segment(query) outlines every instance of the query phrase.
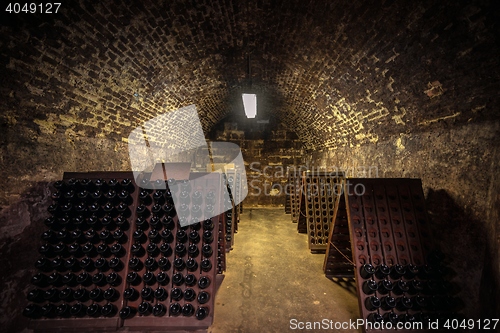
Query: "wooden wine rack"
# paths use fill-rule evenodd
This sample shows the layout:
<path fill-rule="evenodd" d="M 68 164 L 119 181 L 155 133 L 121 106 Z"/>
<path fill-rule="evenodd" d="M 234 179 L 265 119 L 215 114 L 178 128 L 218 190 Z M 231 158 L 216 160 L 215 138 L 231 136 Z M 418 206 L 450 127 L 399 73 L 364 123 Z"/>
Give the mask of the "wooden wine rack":
<path fill-rule="evenodd" d="M 343 173 L 331 172 L 315 172 L 305 171 L 302 176 L 302 188 L 304 195 L 300 198 L 305 199 L 306 221 L 309 249 L 314 253 L 324 253 L 327 247 L 329 231 L 338 208 L 342 186 Z"/>
<path fill-rule="evenodd" d="M 290 209 L 291 219 L 293 223 L 297 223 L 299 219 L 300 213 L 300 201 L 302 193 L 301 186 L 301 175 L 300 171 L 293 169 L 288 169 L 288 183 L 287 194 L 289 197 L 290 205 Z"/>
<path fill-rule="evenodd" d="M 325 256 L 324 269 L 326 276 L 330 278 L 355 277 L 361 318 L 371 323 L 383 321 L 406 322 L 421 321 L 425 332 L 429 320 L 456 318 L 460 305 L 460 300 L 453 296 L 453 288 L 437 265 L 439 261 L 432 248 L 427 229 L 428 221 L 420 179 L 347 179 L 344 184 L 344 193 L 328 239 L 328 248 Z M 375 329 L 371 326 L 363 326 L 363 332 L 392 332 L 394 329 Z M 404 329 L 399 331 L 411 332 Z"/>
<path fill-rule="evenodd" d="M 132 180 L 130 193 L 126 200 L 129 214 L 126 215 L 126 223 L 116 227 L 110 226 L 117 223 L 115 211 L 103 212 L 104 200 L 96 211 L 98 220 L 94 226 L 98 231 L 110 229 L 124 231 L 123 251 L 120 255 L 121 269 L 116 269 L 119 279 L 114 287 L 119 295 L 109 302 L 101 299 L 93 300 L 88 299 L 63 301 L 55 299 L 33 301 L 32 309 L 40 309 L 43 304 L 51 304 L 55 307 L 64 308 L 63 303 L 73 306 L 80 302 L 87 311 L 92 306 L 100 309 L 109 303 L 113 311 L 106 317 L 100 313 L 92 314 L 83 311 L 79 317 L 65 313 L 63 317 L 55 317 L 53 310 L 43 313 L 49 317 L 41 317 L 35 312 L 29 313 L 39 318 L 29 320 L 29 328 L 39 332 L 58 332 L 95 330 L 102 331 L 115 331 L 122 327 L 132 330 L 151 330 L 166 329 L 170 331 L 206 331 L 213 321 L 214 299 L 216 292 L 224 277 L 221 273 L 225 272 L 225 238 L 224 213 L 208 219 L 213 226 L 211 233 L 213 240 L 204 237 L 204 223 L 196 223 L 186 227 L 180 227 L 178 214 L 172 214 L 173 222 L 169 228 L 172 240 L 148 237 L 151 230 L 163 231 L 167 229 L 166 225 L 153 227 L 151 212 L 155 203 L 152 196 L 162 189 L 149 189 L 149 195 L 139 198 L 142 182 L 138 180 L 139 185 L 135 183 L 131 172 L 90 172 L 88 173 L 65 173 L 63 179 L 65 189 L 76 190 L 80 180 L 88 179 L 94 182 L 98 179 L 106 184 L 115 179 L 119 182 L 124 179 Z M 201 192 L 204 199 L 209 192 L 214 193 L 215 205 L 223 205 L 223 191 L 224 185 L 222 175 L 217 173 L 190 173 L 189 188 L 184 188 L 191 196 L 196 191 Z M 157 281 L 149 285 L 154 290 L 161 287 L 167 291 L 169 297 L 161 300 L 145 298 L 144 294 L 134 299 L 126 299 L 123 294 L 127 288 L 133 288 L 140 293 L 142 288 L 146 287 L 146 282 L 141 279 L 139 283 L 133 285 L 126 277 L 133 271 L 141 278 L 146 272 L 150 272 L 157 276 L 161 271 L 168 275 L 168 282 L 161 284 Z M 75 230 L 82 226 L 73 224 L 76 216 L 81 215 L 85 220 L 83 224 L 88 224 L 90 217 L 89 206 L 78 213 L 67 204 L 71 199 L 58 199 L 58 210 L 54 213 L 57 222 L 66 215 L 72 219 L 62 227 L 54 225 L 55 231 Z M 190 286 L 173 284 L 173 277 L 176 272 L 186 276 L 191 273 L 198 282 L 202 276 L 208 278 L 210 283 L 207 287 L 197 284 Z M 189 288 L 193 290 L 196 297 L 191 301 L 183 298 L 178 301 L 172 300 L 171 290 L 177 286 L 183 293 Z M 120 310 L 129 307 L 136 312 L 141 302 L 148 304 L 144 315 L 137 314 L 127 317 L 120 316 Z M 60 283 L 36 288 L 45 296 L 47 289 L 56 288 L 59 292 L 67 286 Z M 155 316 L 150 312 L 151 306 L 162 304 L 167 312 L 160 316 Z M 187 249 L 190 244 L 193 252 L 182 254 L 175 251 L 176 243 L 183 243 Z M 138 209 L 140 205 L 147 208 L 147 214 L 143 215 L 145 222 L 139 226 L 136 222 L 139 216 Z M 175 316 L 170 307 L 173 303 L 178 303 L 186 312 Z M 171 244 L 171 251 L 159 252 L 153 250 L 163 243 Z M 185 264 L 190 257 L 195 258 L 197 267 L 188 271 Z M 193 218 L 193 202 L 187 205 L 189 209 L 184 213 L 187 219 Z M 166 258 L 171 264 L 160 269 L 157 264 L 162 257 Z M 51 274 L 66 274 L 67 270 L 62 268 L 57 271 L 44 271 L 43 276 Z M 70 255 L 67 251 L 60 256 L 65 260 L 72 258 L 81 259 L 81 255 Z M 205 302 L 196 298 L 202 291 L 207 292 L 210 298 Z M 155 258 L 156 264 L 146 269 L 145 264 L 147 257 Z M 141 264 L 133 270 L 129 263 L 132 258 L 137 258 Z M 185 231 L 190 237 L 183 241 L 179 241 L 178 237 L 181 230 Z M 79 286 L 73 284 L 71 288 L 81 287 L 88 292 L 95 287 L 90 284 Z M 103 253 L 93 257 L 95 262 L 99 258 L 104 258 L 109 262 L 111 256 Z M 183 259 L 184 268 L 174 268 L 175 259 Z M 202 255 L 203 244 L 211 248 L 211 255 Z M 207 311 L 206 316 L 194 316 L 202 306 Z M 206 259 L 212 265 L 201 268 L 202 258 Z M 88 268 L 89 274 L 94 277 L 100 270 Z M 82 267 L 72 271 L 76 276 L 85 271 Z M 102 269 L 107 276 L 114 270 L 107 267 Z M 137 252 L 138 246 L 134 247 L 134 256 L 131 250 L 134 244 L 142 246 L 143 250 Z M 133 238 L 141 233 L 133 234 L 140 229 L 143 234 L 143 238 Z M 114 243 L 102 240 L 100 244 L 106 244 L 110 246 Z M 202 215 L 196 217 L 200 221 L 208 220 Z M 100 288 L 107 289 L 110 285 L 102 284 Z M 194 312 L 190 312 L 189 302 L 193 306 Z M 61 214 L 61 207 L 65 207 L 67 211 Z M 148 254 L 144 249 L 152 250 Z M 75 179 L 77 185 L 72 185 Z"/>

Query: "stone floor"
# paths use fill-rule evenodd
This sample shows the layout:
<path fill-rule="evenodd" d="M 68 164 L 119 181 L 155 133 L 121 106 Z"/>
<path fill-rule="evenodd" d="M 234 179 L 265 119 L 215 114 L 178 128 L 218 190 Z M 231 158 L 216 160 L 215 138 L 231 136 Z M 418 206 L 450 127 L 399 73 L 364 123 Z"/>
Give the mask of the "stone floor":
<path fill-rule="evenodd" d="M 294 322 L 317 322 L 326 319 L 334 323 L 354 321 L 359 317 L 358 303 L 354 285 L 343 281 L 335 282 L 326 278 L 322 270 L 324 254 L 312 254 L 308 249 L 306 234 L 297 234 L 296 225 L 291 222 L 290 215 L 286 215 L 283 208 L 247 208 L 242 215 L 238 232 L 235 236 L 235 247 L 227 256 L 227 269 L 224 280 L 215 300 L 214 322 L 207 332 L 216 333 L 247 332 L 286 332 L 299 331 Z M 351 329 L 325 330 L 332 332 L 358 332 Z M 306 332 L 326 332 L 320 329 L 311 329 Z"/>

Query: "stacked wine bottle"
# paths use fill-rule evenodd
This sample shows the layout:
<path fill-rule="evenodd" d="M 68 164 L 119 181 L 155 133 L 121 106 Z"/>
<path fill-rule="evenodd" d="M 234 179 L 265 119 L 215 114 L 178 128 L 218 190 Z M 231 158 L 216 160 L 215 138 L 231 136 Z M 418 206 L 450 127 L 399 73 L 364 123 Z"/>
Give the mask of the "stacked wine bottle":
<path fill-rule="evenodd" d="M 297 170 L 293 169 L 288 169 L 288 186 L 289 190 L 288 190 L 290 197 L 290 203 L 291 219 L 293 223 L 297 223 L 299 219 L 300 213 L 300 198 L 302 191 L 302 187 L 301 172 Z"/>
<path fill-rule="evenodd" d="M 213 174 L 214 186 L 206 186 L 206 178 L 198 184 L 196 179 L 191 181 L 157 180 L 151 183 L 144 179 L 139 185 L 138 202 L 132 236 L 128 273 L 126 278 L 127 287 L 123 294 L 128 304 L 120 311 L 120 315 L 125 321 L 123 326 L 132 327 L 153 328 L 163 326 L 190 328 L 209 327 L 213 318 L 213 300 L 216 287 L 218 231 L 222 214 L 212 217 L 217 205 L 222 205 L 220 187 L 221 179 L 219 174 Z M 181 204 L 174 207 L 174 201 Z"/>
<path fill-rule="evenodd" d="M 97 176 L 92 174 L 68 174 L 77 177 L 54 183 L 52 195 L 54 202 L 48 209 L 52 216 L 45 220 L 48 230 L 42 234 L 42 244 L 39 249 L 40 257 L 35 264 L 38 271 L 32 279 L 33 288 L 28 293 L 29 303 L 23 313 L 32 319 L 30 327 L 36 329 L 64 328 L 115 327 L 125 326 L 144 329 L 159 327 L 168 327 L 189 330 L 209 327 L 213 319 L 214 294 L 218 283 L 217 274 L 223 265 L 218 255 L 220 246 L 224 247 L 225 233 L 219 234 L 223 214 L 212 217 L 222 203 L 222 180 L 220 174 L 213 174 L 199 183 L 193 181 L 158 180 L 153 182 L 143 178 L 137 186 L 132 180 L 132 173 L 110 173 L 116 177 L 110 178 L 108 173 L 101 173 L 102 178 L 87 180 L 83 175 Z"/>
<path fill-rule="evenodd" d="M 416 266 L 411 264 L 405 265 L 396 264 L 390 267 L 384 264 L 374 266 L 370 264 L 362 265 L 359 272 L 362 279 L 362 290 L 363 306 L 368 312 L 366 319 L 371 322 L 381 322 L 390 323 L 395 328 L 399 322 L 406 323 L 421 322 L 423 328 L 427 328 L 429 321 L 439 320 L 441 324 L 447 319 L 459 318 L 457 312 L 460 308 L 460 300 L 454 296 L 454 286 L 446 278 L 446 269 L 442 262 L 434 262 L 434 265 L 428 265 Z"/>
<path fill-rule="evenodd" d="M 310 172 L 308 171 L 303 173 L 303 188 L 305 195 L 306 218 L 309 249 L 314 253 L 324 253 L 327 247 L 329 232 L 331 225 L 336 213 L 342 189 L 342 180 L 343 174 L 334 172 Z"/>
<path fill-rule="evenodd" d="M 116 318 L 121 304 L 121 297 L 124 287 L 124 263 L 128 238 L 129 222 L 133 202 L 132 195 L 136 188 L 130 178 L 94 179 L 77 179 L 73 178 L 66 181 L 58 181 L 53 184 L 52 193 L 53 204 L 48 208 L 51 216 L 45 220 L 46 230 L 41 236 L 43 244 L 39 247 L 40 258 L 34 264 L 38 271 L 31 280 L 34 288 L 30 290 L 27 296 L 29 303 L 22 313 L 31 318 L 78 318 L 89 317 Z"/>
<path fill-rule="evenodd" d="M 236 215 L 235 211 L 234 198 L 232 188 L 234 188 L 233 183 L 234 185 L 234 173 L 230 173 L 227 177 L 224 173 L 223 177 L 226 181 L 227 185 L 224 190 L 227 191 L 227 196 L 224 196 L 226 200 L 224 202 L 224 206 L 225 214 L 224 219 L 226 234 L 225 238 L 226 244 L 226 252 L 229 252 L 231 250 L 234 243 L 234 226 L 235 228 L 234 218 Z"/>
<path fill-rule="evenodd" d="M 456 291 L 452 284 L 447 281 L 447 269 L 442 260 L 442 256 L 432 249 L 427 228 L 428 222 L 425 207 L 421 181 L 417 179 L 352 179 L 345 180 L 344 195 L 329 237 L 329 246 L 325 258 L 325 273 L 333 278 L 354 275 L 358 293 L 360 311 L 362 318 L 372 323 L 390 323 L 380 330 L 380 325 L 373 328 L 363 328 L 367 332 L 391 332 L 391 327 L 417 322 L 423 323 L 421 328 L 428 329 L 429 320 L 445 318 L 455 318 L 462 302 L 454 296 Z M 351 251 L 344 250 L 349 246 Z M 349 263 L 354 270 L 348 268 Z"/>

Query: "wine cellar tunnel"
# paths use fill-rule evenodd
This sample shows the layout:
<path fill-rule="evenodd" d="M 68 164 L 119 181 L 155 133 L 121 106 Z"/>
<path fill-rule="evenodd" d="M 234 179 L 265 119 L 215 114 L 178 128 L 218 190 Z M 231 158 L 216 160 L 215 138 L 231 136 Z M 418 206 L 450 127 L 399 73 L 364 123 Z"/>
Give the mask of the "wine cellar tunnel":
<path fill-rule="evenodd" d="M 0 151 L 0 304 L 0 332 L 32 332 L 22 314 L 34 269 L 51 195 L 51 185 L 67 172 L 133 172 L 129 152 L 129 134 L 149 120 L 194 104 L 206 142 L 229 142 L 239 146 L 245 165 L 248 191 L 232 251 L 227 254 L 228 272 L 215 301 L 213 332 L 290 331 L 290 318 L 313 321 L 330 318 L 340 321 L 359 318 L 355 295 L 348 286 L 327 279 L 321 269 L 324 255 L 308 253 L 307 235 L 299 234 L 285 211 L 290 169 L 343 172 L 346 178 L 420 178 L 433 241 L 453 268 L 452 282 L 458 286 L 464 318 L 500 318 L 500 155 L 500 92 L 500 12 L 495 1 L 312 1 L 111 1 L 79 1 L 49 6 L 45 3 L 31 8 L 12 3 L 0 13 Z M 250 119 L 245 115 L 241 93 L 256 94 L 258 115 Z M 180 129 L 169 137 L 149 135 L 151 142 L 185 141 L 188 146 L 192 138 Z M 283 290 L 269 290 L 277 276 L 282 280 Z M 194 158 L 190 167 L 207 169 Z M 271 252 L 261 255 L 259 242 Z M 283 265 L 280 260 L 292 260 L 291 265 Z M 301 296 L 306 306 L 297 308 Z M 293 251 L 301 251 L 297 263 Z"/>

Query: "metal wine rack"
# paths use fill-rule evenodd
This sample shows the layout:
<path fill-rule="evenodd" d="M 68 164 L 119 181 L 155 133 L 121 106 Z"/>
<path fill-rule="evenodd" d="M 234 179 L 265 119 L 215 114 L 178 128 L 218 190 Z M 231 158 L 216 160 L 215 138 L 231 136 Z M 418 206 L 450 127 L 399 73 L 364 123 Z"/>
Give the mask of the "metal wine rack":
<path fill-rule="evenodd" d="M 301 180 L 300 171 L 293 169 L 288 169 L 288 186 L 287 193 L 289 194 L 290 206 L 291 219 L 293 223 L 297 223 L 299 219 L 300 213 L 300 199 L 302 192 L 301 187 L 302 185 Z"/>
<path fill-rule="evenodd" d="M 347 179 L 344 188 L 344 199 L 340 203 L 334 225 L 329 236 L 328 250 L 325 256 L 324 269 L 327 277 L 355 277 L 361 316 L 368 323 L 363 328 L 365 332 L 392 332 L 387 323 L 396 327 L 398 322 L 405 323 L 421 322 L 424 330 L 428 329 L 429 320 L 448 318 L 455 318 L 461 300 L 453 296 L 453 287 L 446 279 L 440 257 L 432 249 L 427 229 L 428 221 L 426 214 L 421 181 L 417 179 Z M 346 216 L 349 234 L 351 251 L 348 250 L 346 223 Z M 375 326 L 383 321 L 386 325 L 385 329 Z"/>
<path fill-rule="evenodd" d="M 326 250 L 330 226 L 337 211 L 342 187 L 342 181 L 343 173 L 331 172 L 315 172 L 305 171 L 302 177 L 302 189 L 304 194 L 306 213 L 306 220 L 309 249 L 316 253 L 321 252 L 322 254 Z"/>
<path fill-rule="evenodd" d="M 223 279 L 222 273 L 225 269 L 225 253 L 223 214 L 207 218 L 211 208 L 222 204 L 222 174 L 191 173 L 189 182 L 180 181 L 172 187 L 172 180 L 151 182 L 145 178 L 136 185 L 131 172 L 93 172 L 89 173 L 65 173 L 62 181 L 54 183 L 53 193 L 54 203 L 49 209 L 53 216 L 44 222 L 50 229 L 42 235 L 45 243 L 40 248 L 41 257 L 35 264 L 39 271 L 31 282 L 37 286 L 28 293 L 29 304 L 23 313 L 30 318 L 29 327 L 37 332 L 76 331 L 88 330 L 113 331 L 123 327 L 133 330 L 151 330 L 167 328 L 171 331 L 206 330 L 213 322 L 214 296 Z M 181 195 L 185 200 L 180 207 L 174 207 L 172 197 Z M 181 228 L 180 219 L 203 221 Z M 179 193 L 171 193 L 169 188 L 180 188 Z"/>

